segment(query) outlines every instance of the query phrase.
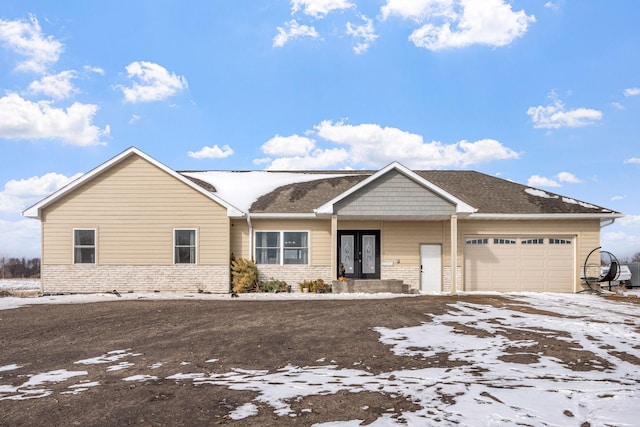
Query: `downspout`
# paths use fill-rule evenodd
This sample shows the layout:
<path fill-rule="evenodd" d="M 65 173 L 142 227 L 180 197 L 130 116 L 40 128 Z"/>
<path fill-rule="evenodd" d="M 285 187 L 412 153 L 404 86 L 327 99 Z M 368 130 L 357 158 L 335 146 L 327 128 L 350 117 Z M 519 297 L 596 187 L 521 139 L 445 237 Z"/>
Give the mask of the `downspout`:
<path fill-rule="evenodd" d="M 615 222 L 615 218 L 612 218 L 608 219 L 602 219 L 600 222 L 600 228 L 603 228 L 613 224 Z"/>
<path fill-rule="evenodd" d="M 253 260 L 253 229 L 251 221 L 250 213 L 247 212 L 247 216 L 246 216 L 249 232 L 249 259 Z"/>

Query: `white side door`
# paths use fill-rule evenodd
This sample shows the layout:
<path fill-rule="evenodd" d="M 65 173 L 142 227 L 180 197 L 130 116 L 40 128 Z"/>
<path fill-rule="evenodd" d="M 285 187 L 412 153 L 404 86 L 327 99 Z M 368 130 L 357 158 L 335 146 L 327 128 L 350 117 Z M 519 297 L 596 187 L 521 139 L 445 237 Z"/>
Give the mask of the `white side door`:
<path fill-rule="evenodd" d="M 441 245 L 437 244 L 420 244 L 421 270 L 421 291 L 424 293 L 442 292 L 442 270 L 441 249 Z"/>

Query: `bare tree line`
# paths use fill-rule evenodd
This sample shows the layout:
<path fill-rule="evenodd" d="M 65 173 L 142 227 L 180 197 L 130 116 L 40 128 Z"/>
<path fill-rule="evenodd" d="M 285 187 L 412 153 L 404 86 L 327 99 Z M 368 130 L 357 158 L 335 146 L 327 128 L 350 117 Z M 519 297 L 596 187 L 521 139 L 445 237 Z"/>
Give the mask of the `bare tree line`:
<path fill-rule="evenodd" d="M 0 279 L 23 278 L 40 278 L 40 273 L 41 262 L 40 258 L 6 258 L 2 257 L 0 260 Z"/>

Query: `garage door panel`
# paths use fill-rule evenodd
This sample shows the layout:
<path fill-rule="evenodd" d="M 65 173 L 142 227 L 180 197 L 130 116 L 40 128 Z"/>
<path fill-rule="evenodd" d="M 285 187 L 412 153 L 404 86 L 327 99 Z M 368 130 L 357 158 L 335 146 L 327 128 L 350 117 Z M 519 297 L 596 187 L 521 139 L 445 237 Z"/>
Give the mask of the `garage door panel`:
<path fill-rule="evenodd" d="M 465 289 L 483 291 L 537 291 L 572 292 L 574 287 L 574 238 L 558 238 L 553 236 L 555 243 L 561 240 L 562 244 L 551 244 L 551 236 L 537 236 L 533 238 L 494 236 L 470 236 L 465 238 L 464 260 L 465 276 Z M 467 244 L 470 240 L 473 244 Z"/>

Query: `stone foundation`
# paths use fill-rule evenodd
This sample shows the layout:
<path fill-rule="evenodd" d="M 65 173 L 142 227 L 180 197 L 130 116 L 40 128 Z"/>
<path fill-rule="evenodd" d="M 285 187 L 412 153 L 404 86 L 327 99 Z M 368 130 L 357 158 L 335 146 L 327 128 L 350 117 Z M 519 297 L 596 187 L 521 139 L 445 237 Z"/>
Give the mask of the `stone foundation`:
<path fill-rule="evenodd" d="M 333 293 L 409 293 L 409 286 L 403 284 L 403 280 L 363 280 L 349 279 L 344 281 L 336 280 L 332 282 Z"/>
<path fill-rule="evenodd" d="M 67 293 L 99 293 L 116 290 L 121 293 L 132 292 L 193 292 L 228 293 L 230 289 L 230 269 L 228 265 L 196 265 L 190 264 L 146 266 L 77 264 L 73 265 L 50 265 L 42 264 L 41 289 L 44 294 Z"/>
<path fill-rule="evenodd" d="M 301 292 L 300 288 L 298 284 L 306 280 L 309 281 L 318 279 L 322 279 L 327 283 L 331 283 L 331 266 L 288 265 L 287 266 L 259 264 L 258 267 L 260 281 L 266 281 L 271 279 L 282 280 L 292 287 L 292 292 Z"/>

